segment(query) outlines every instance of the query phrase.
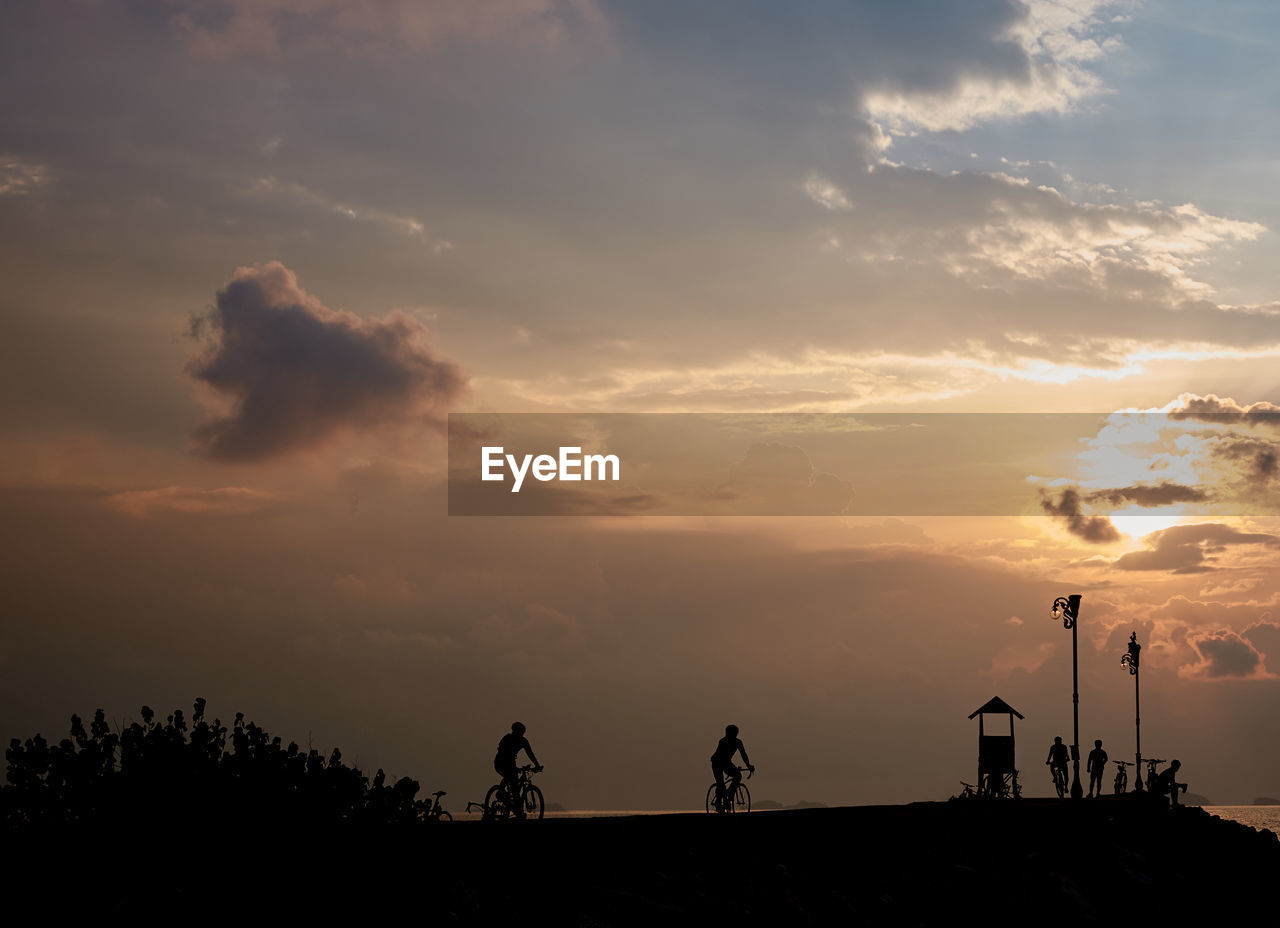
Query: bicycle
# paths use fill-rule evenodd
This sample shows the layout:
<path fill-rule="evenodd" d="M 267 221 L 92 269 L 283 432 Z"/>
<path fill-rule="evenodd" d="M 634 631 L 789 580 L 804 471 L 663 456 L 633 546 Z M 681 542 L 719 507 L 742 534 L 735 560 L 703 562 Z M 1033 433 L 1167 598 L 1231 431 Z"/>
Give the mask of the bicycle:
<path fill-rule="evenodd" d="M 965 800 L 978 798 L 977 788 L 973 785 L 963 781 L 960 781 L 964 788 L 958 796 L 951 798 Z"/>
<path fill-rule="evenodd" d="M 1022 799 L 1022 791 L 1019 779 L 1019 770 L 1013 770 L 1007 785 L 1008 793 L 1002 798 L 1007 798 Z"/>
<path fill-rule="evenodd" d="M 986 773 L 977 794 L 978 798 L 999 799 L 1019 799 L 1023 796 L 1019 780 L 1019 773 L 1016 769 L 1006 773 L 1002 771 L 993 771 Z"/>
<path fill-rule="evenodd" d="M 1114 791 L 1115 795 L 1124 795 L 1127 791 L 1127 766 L 1135 763 L 1121 760 L 1115 761 L 1118 769 L 1115 776 L 1114 785 Z"/>
<path fill-rule="evenodd" d="M 713 782 L 708 789 L 706 796 L 706 813 L 732 813 L 736 811 L 749 812 L 751 808 L 750 790 L 740 778 L 731 796 L 722 795 L 722 790 L 719 784 Z M 748 779 L 754 774 L 754 768 L 749 768 L 746 777 Z M 742 769 L 735 766 L 735 770 L 740 774 Z"/>
<path fill-rule="evenodd" d="M 1141 760 L 1148 765 L 1146 781 L 1146 785 L 1149 792 L 1154 791 L 1156 781 L 1158 774 L 1156 769 L 1157 765 L 1166 763 L 1165 759 L 1160 759 L 1145 757 Z"/>
<path fill-rule="evenodd" d="M 1056 792 L 1059 799 L 1065 798 L 1068 791 L 1066 768 L 1061 766 L 1051 765 L 1051 771 Z"/>
<path fill-rule="evenodd" d="M 443 809 L 441 802 L 441 796 L 446 795 L 446 791 L 436 791 L 433 795 L 433 799 L 426 799 L 419 817 L 423 822 L 442 821 L 452 821 L 452 815 Z"/>
<path fill-rule="evenodd" d="M 530 772 L 541 772 L 543 768 L 539 766 L 526 765 L 518 768 L 518 776 L 514 786 L 514 795 L 500 783 L 493 786 L 488 790 L 483 804 L 468 803 L 468 812 L 474 804 L 480 806 L 483 820 L 530 819 L 543 819 L 545 808 L 544 798 L 540 789 L 530 781 Z"/>

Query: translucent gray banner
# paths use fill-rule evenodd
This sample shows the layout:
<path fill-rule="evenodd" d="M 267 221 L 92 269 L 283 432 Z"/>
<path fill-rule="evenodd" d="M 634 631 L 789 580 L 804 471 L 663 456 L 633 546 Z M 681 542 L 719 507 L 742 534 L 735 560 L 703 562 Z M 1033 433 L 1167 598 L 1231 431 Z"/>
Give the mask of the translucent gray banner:
<path fill-rule="evenodd" d="M 1186 411 L 1153 413 L 1067 414 L 886 413 L 866 414 L 452 414 L 449 418 L 449 514 L 457 516 L 529 515 L 956 516 L 1046 515 L 1071 522 L 1076 533 L 1087 531 L 1087 520 L 1112 515 L 1258 515 L 1279 513 L 1280 413 L 1233 415 Z"/>

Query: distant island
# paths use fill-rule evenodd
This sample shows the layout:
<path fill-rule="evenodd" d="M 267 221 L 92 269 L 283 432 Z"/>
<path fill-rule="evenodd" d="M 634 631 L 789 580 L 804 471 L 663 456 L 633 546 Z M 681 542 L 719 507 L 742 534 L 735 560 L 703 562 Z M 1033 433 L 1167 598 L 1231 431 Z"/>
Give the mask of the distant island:
<path fill-rule="evenodd" d="M 760 811 L 771 811 L 787 809 L 792 810 L 818 808 L 829 808 L 825 803 L 806 800 L 802 800 L 794 804 L 786 805 L 780 802 L 773 800 L 759 800 L 753 802 L 752 806 L 753 810 Z"/>
<path fill-rule="evenodd" d="M 1280 805 L 1280 799 L 1269 797 L 1258 797 L 1253 800 L 1252 805 L 1265 806 Z"/>

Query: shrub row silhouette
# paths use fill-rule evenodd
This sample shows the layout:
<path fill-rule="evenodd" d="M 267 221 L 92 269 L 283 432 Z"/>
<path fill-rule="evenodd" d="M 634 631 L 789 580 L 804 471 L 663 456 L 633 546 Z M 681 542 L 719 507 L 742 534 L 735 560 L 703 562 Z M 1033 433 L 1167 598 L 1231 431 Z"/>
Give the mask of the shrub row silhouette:
<path fill-rule="evenodd" d="M 196 699 L 190 721 L 177 709 L 161 725 L 150 707 L 142 706 L 141 719 L 118 733 L 111 731 L 100 708 L 87 728 L 78 714 L 71 717 L 70 736 L 51 746 L 39 733 L 24 742 L 13 738 L 6 752 L 8 782 L 0 791 L 0 812 L 9 828 L 33 824 L 182 825 L 205 824 L 222 826 L 244 820 L 262 824 L 321 824 L 339 822 L 387 824 L 417 822 L 427 802 L 415 799 L 420 784 L 406 776 L 388 787 L 385 773 L 379 768 L 371 784 L 358 768 L 345 765 L 336 747 L 326 760 L 317 750 L 303 752 L 295 742 L 287 746 L 238 712 L 230 732 L 218 719 L 206 720 L 206 700 Z"/>

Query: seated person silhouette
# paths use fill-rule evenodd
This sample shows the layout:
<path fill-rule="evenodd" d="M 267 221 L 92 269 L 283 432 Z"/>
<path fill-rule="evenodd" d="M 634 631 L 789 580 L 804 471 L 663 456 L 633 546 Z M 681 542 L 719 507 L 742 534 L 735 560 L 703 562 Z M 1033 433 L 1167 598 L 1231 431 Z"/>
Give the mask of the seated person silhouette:
<path fill-rule="evenodd" d="M 539 763 L 525 735 L 526 726 L 519 721 L 512 723 L 511 730 L 500 739 L 494 761 L 494 768 L 502 777 L 501 785 L 509 798 L 516 817 L 524 817 L 524 810 L 520 806 L 517 787 L 518 773 L 516 759 L 521 750 L 525 751 L 534 766 L 535 772 L 541 772 L 543 768 Z"/>
<path fill-rule="evenodd" d="M 1061 770 L 1064 782 L 1066 779 L 1066 771 L 1069 759 L 1069 752 L 1067 746 L 1063 743 L 1062 738 L 1059 736 L 1054 738 L 1054 742 L 1049 751 L 1048 757 L 1045 763 L 1051 767 L 1051 773 L 1056 770 Z"/>
<path fill-rule="evenodd" d="M 1103 749 L 1101 740 L 1095 740 L 1095 749 L 1088 754 L 1087 765 L 1087 770 L 1090 776 L 1089 789 L 1088 793 L 1091 798 L 1095 796 L 1095 787 L 1097 798 L 1102 796 L 1102 777 L 1109 759 L 1107 753 Z"/>
<path fill-rule="evenodd" d="M 1170 767 L 1158 775 L 1152 788 L 1152 796 L 1161 800 L 1168 796 L 1173 808 L 1178 807 L 1178 789 L 1185 793 L 1187 789 L 1187 784 L 1176 782 L 1176 776 L 1181 766 L 1180 760 L 1171 760 Z"/>
<path fill-rule="evenodd" d="M 754 772 L 754 767 L 750 762 L 742 741 L 738 738 L 739 730 L 736 725 L 727 725 L 725 731 L 725 736 L 719 740 L 715 752 L 710 758 L 717 789 L 717 800 L 722 803 L 727 800 L 731 802 L 737 787 L 741 780 L 741 774 L 738 768 L 733 762 L 733 758 L 736 753 L 741 753 L 742 758 L 748 769 Z M 729 783 L 726 789 L 726 779 Z"/>

